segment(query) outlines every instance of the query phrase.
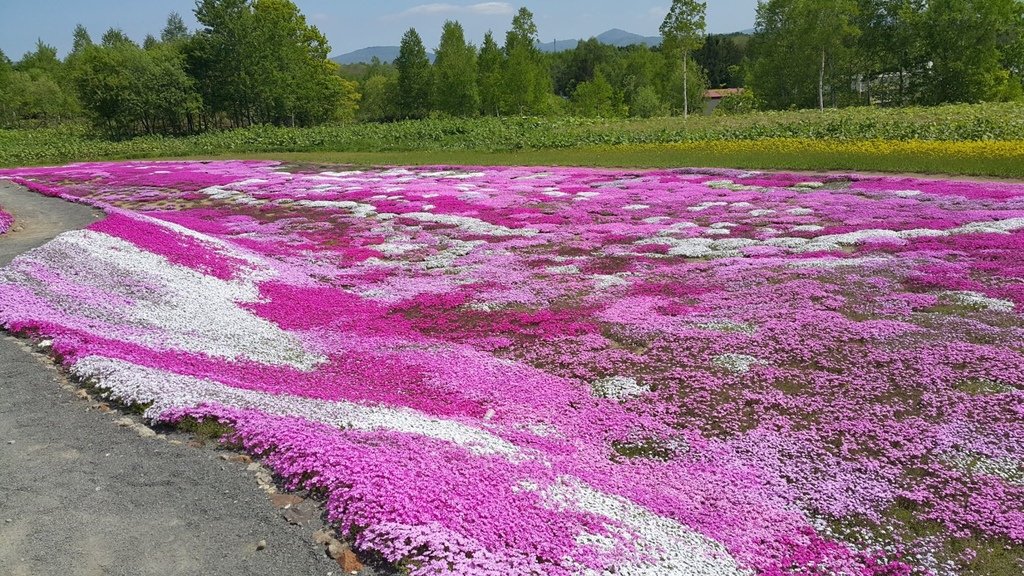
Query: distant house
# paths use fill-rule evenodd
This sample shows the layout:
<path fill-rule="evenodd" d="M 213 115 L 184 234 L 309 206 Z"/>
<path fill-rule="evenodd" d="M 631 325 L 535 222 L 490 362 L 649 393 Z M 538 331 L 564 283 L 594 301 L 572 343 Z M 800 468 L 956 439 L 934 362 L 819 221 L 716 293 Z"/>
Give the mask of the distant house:
<path fill-rule="evenodd" d="M 743 92 L 744 88 L 721 88 L 719 89 L 710 89 L 705 92 L 705 108 L 704 113 L 706 116 L 710 116 L 721 101 L 721 100 L 727 96 L 739 94 Z"/>

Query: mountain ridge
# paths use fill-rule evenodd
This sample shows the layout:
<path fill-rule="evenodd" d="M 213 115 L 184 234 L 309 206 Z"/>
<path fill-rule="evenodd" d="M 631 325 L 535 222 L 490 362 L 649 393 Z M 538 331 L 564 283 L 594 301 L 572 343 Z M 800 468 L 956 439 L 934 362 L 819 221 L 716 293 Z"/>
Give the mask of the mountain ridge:
<path fill-rule="evenodd" d="M 368 63 L 375 57 L 384 62 L 391 62 L 399 55 L 399 46 L 371 46 L 331 57 L 331 60 L 341 65 Z M 621 47 L 637 44 L 649 46 L 658 46 L 661 42 L 661 36 L 645 36 L 633 33 L 618 28 L 614 28 L 593 37 L 603 43 Z M 573 49 L 582 41 L 578 39 L 570 39 L 560 40 L 556 39 L 550 42 L 539 42 L 536 47 L 543 52 L 554 52 Z M 728 34 L 751 34 L 753 30 L 749 29 Z M 428 52 L 428 58 L 433 62 L 434 54 Z"/>

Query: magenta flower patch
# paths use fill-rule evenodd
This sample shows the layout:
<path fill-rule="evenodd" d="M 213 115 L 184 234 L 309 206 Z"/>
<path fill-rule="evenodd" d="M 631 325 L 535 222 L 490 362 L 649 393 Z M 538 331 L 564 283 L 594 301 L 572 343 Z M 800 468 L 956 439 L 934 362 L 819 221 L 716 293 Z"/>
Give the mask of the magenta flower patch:
<path fill-rule="evenodd" d="M 13 216 L 9 213 L 0 208 L 0 234 L 6 233 L 11 227 L 13 223 Z"/>
<path fill-rule="evenodd" d="M 108 211 L 107 219 L 23 255 L 0 272 L 0 322 L 10 330 L 46 336 L 74 375 L 95 380 L 123 401 L 149 404 L 147 416 L 159 421 L 212 417 L 232 424 L 240 442 L 294 486 L 322 489 L 331 518 L 358 541 L 417 574 L 838 574 L 865 575 L 953 574 L 994 565 L 1013 569 L 1024 552 L 1024 185 L 857 177 L 808 181 L 802 176 L 720 171 L 616 171 L 564 168 L 435 168 L 323 171 L 262 162 L 133 162 L 0 170 L 0 177 Z"/>

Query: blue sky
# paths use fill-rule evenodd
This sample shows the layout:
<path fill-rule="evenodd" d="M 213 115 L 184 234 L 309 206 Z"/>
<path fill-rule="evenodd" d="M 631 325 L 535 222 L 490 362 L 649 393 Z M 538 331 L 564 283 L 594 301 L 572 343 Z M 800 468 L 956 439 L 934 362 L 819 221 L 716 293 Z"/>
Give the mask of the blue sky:
<path fill-rule="evenodd" d="M 305 15 L 327 35 L 334 55 L 373 45 L 397 45 L 403 32 L 414 25 L 430 50 L 437 45 L 442 23 L 447 19 L 457 19 L 465 26 L 469 39 L 478 44 L 487 30 L 494 30 L 500 42 L 514 12 L 523 4 L 533 12 L 542 40 L 585 38 L 612 28 L 619 28 L 645 35 L 655 35 L 671 0 L 570 0 L 519 2 L 484 2 L 460 0 L 433 2 L 398 0 L 357 1 L 335 0 L 294 0 Z M 72 30 L 78 22 L 85 25 L 95 40 L 109 27 L 118 27 L 140 42 L 148 32 L 158 36 L 169 12 L 178 11 L 193 30 L 198 26 L 192 14 L 195 0 L 0 0 L 0 48 L 11 60 L 17 60 L 27 51 L 33 49 L 38 38 L 57 47 L 62 56 L 70 47 Z M 752 27 L 757 0 L 708 0 L 707 17 L 709 31 L 729 32 Z"/>

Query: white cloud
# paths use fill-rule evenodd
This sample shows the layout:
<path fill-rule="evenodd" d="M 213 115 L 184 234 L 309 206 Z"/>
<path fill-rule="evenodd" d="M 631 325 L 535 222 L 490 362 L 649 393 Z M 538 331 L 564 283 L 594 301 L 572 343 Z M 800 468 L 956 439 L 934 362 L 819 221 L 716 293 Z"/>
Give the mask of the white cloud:
<path fill-rule="evenodd" d="M 504 2 L 484 2 L 465 7 L 469 12 L 481 15 L 512 15 L 515 11 L 511 4 Z"/>
<path fill-rule="evenodd" d="M 659 20 L 663 20 L 670 9 L 670 7 L 665 5 L 658 5 L 653 7 L 648 10 L 648 17 Z"/>
<path fill-rule="evenodd" d="M 414 6 L 393 16 L 397 18 L 441 14 L 466 14 L 490 16 L 503 16 L 512 15 L 515 11 L 512 5 L 506 2 L 483 2 L 469 5 L 460 5 L 448 3 L 431 3 Z"/>

